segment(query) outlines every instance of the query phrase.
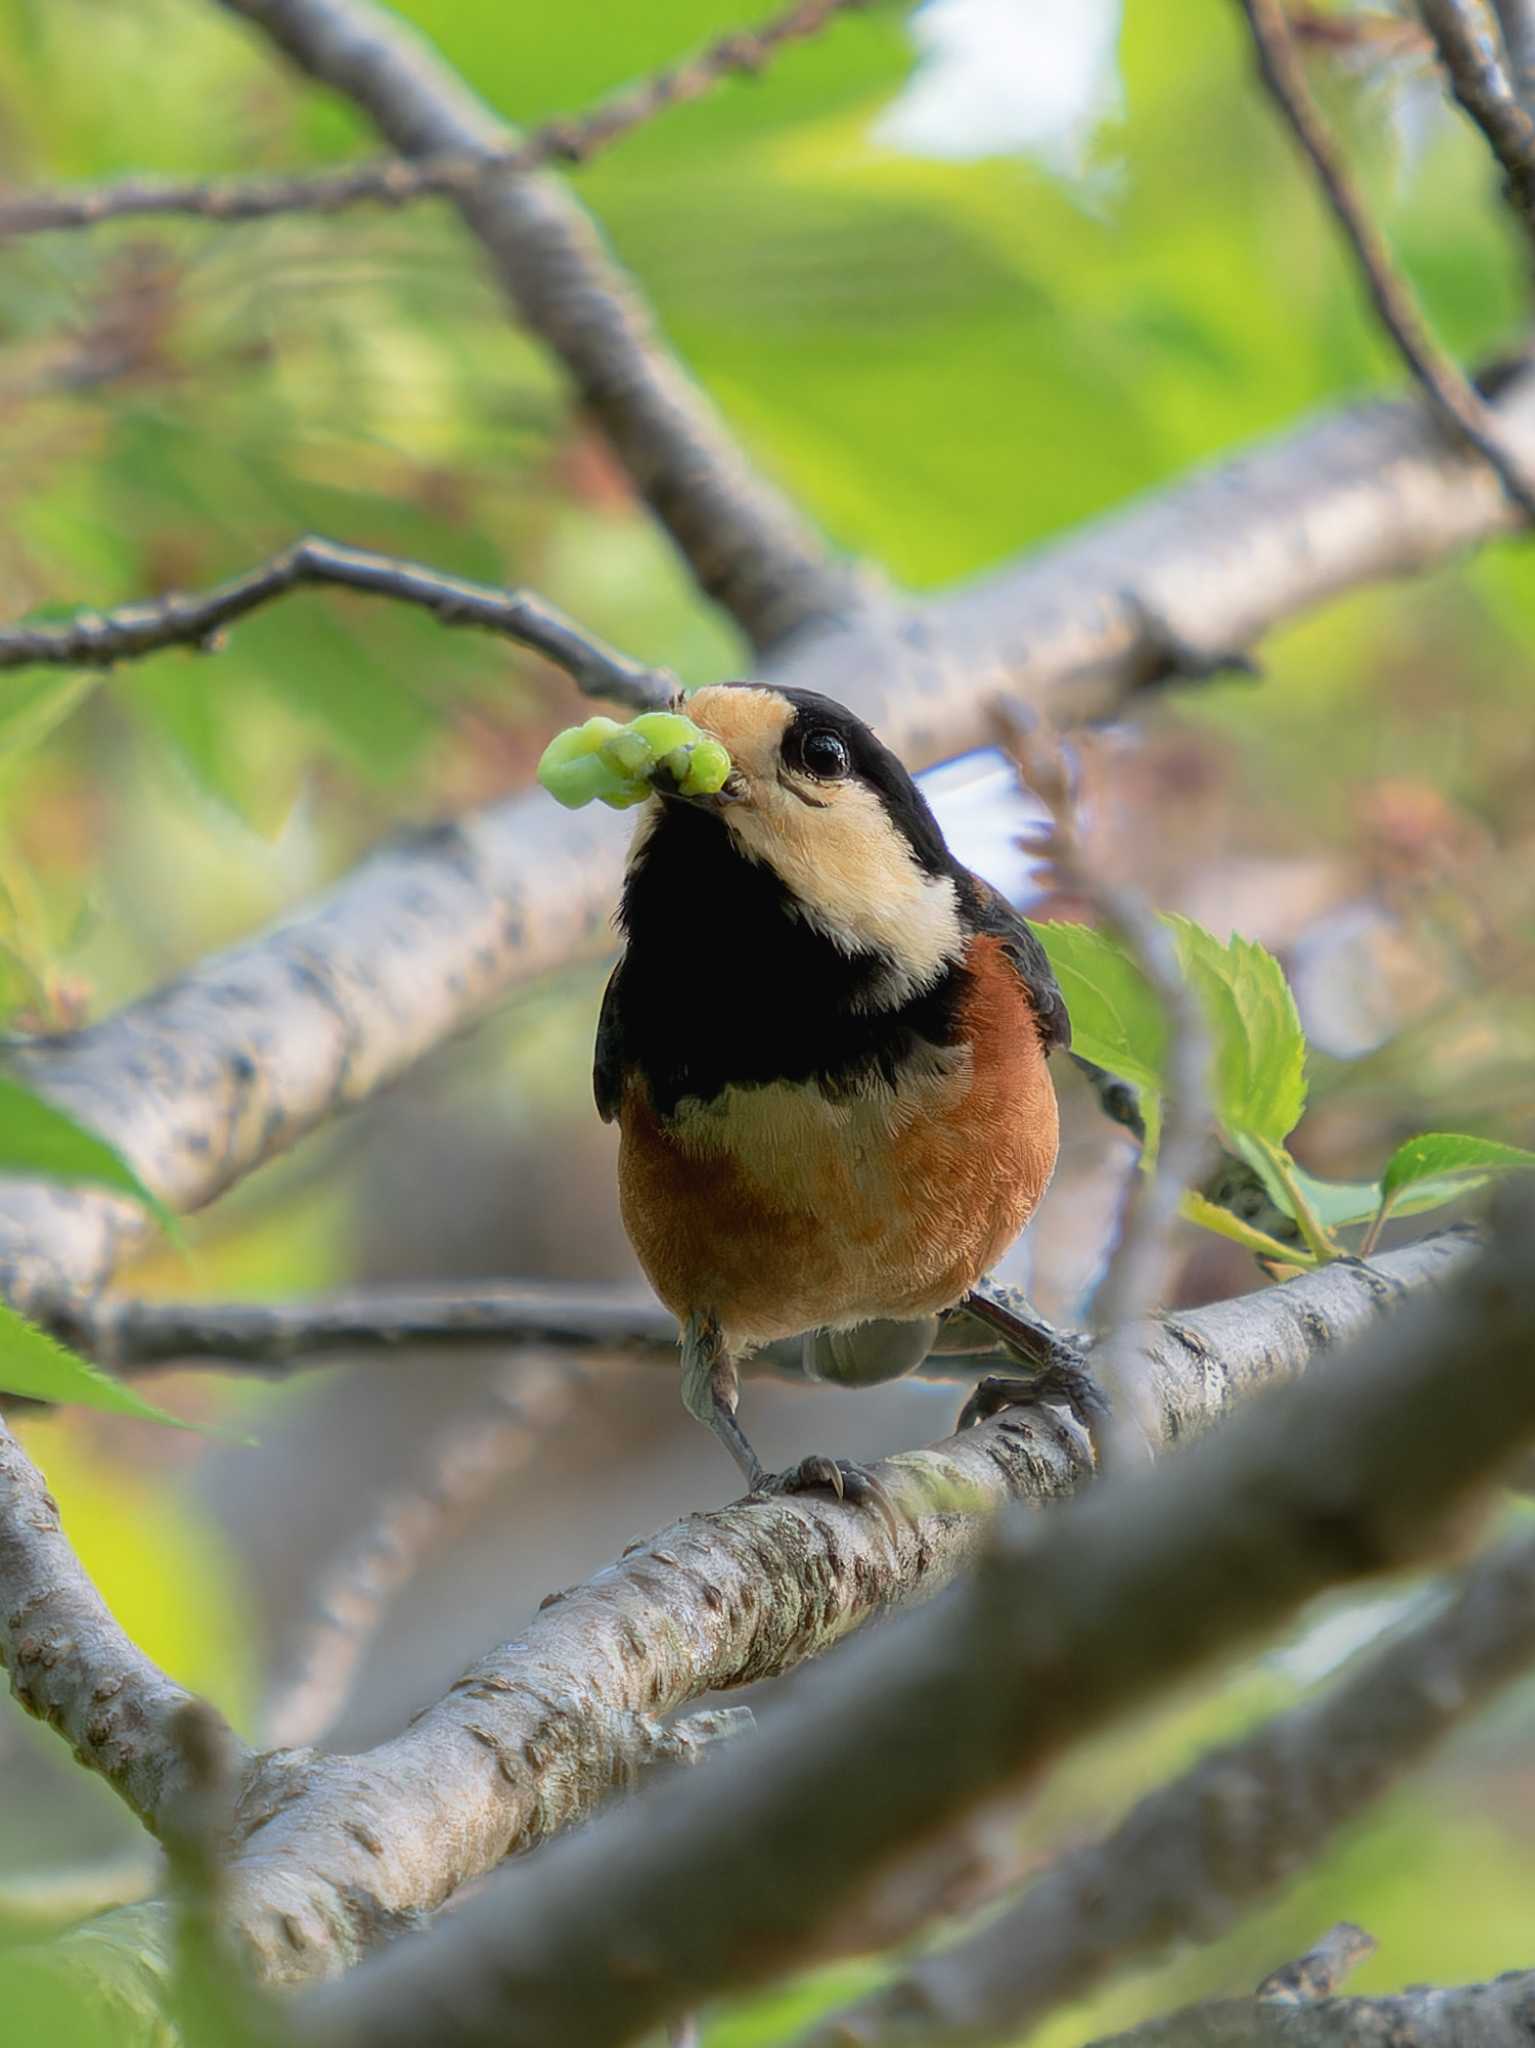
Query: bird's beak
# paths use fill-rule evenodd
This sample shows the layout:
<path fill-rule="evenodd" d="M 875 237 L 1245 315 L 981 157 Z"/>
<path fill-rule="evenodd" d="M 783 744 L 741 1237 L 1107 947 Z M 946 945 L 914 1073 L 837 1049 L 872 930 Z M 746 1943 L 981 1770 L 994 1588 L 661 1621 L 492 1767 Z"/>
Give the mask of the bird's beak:
<path fill-rule="evenodd" d="M 744 777 L 739 772 L 733 770 L 719 791 L 704 795 L 688 795 L 667 786 L 665 779 L 658 775 L 653 779 L 657 791 L 664 799 L 702 809 L 720 809 L 746 800 L 748 787 Z"/>

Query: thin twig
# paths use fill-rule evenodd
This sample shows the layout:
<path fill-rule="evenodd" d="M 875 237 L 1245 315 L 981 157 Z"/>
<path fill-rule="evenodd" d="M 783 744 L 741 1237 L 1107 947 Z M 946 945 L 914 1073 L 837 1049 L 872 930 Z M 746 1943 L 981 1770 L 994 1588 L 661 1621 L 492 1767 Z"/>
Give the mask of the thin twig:
<path fill-rule="evenodd" d="M 36 191 L 0 200 L 0 237 L 89 228 L 114 220 L 182 215 L 228 224 L 290 214 L 327 214 L 364 204 L 398 207 L 427 196 L 462 197 L 498 174 L 531 172 L 552 164 L 581 165 L 665 111 L 700 98 L 727 78 L 758 76 L 786 46 L 815 37 L 835 16 L 868 6 L 871 0 L 799 0 L 758 27 L 723 34 L 690 59 L 668 66 L 606 98 L 584 114 L 542 122 L 520 142 L 487 151 L 412 159 L 395 157 L 327 173 L 212 180 L 131 179 L 76 191 Z"/>
<path fill-rule="evenodd" d="M 1207 2001 L 1087 2044 L 1087 2048 L 1527 2048 L 1535 1999 L 1535 1971 L 1514 1971 L 1488 1982 L 1442 1989 L 1420 1985 L 1396 1995 L 1328 1998 L 1298 2009 L 1260 1998 Z"/>
<path fill-rule="evenodd" d="M 531 1461 L 551 1428 L 569 1411 L 576 1390 L 569 1370 L 524 1370 L 499 1386 L 496 1411 L 457 1417 L 428 1448 L 420 1473 L 383 1503 L 360 1536 L 320 1573 L 310 1593 L 311 1616 L 273 1687 L 262 1722 L 267 1746 L 285 1748 L 320 1741 L 344 1707 L 358 1670 L 389 1605 L 435 1551 L 458 1530 L 506 1477 Z"/>
<path fill-rule="evenodd" d="M 343 1357 L 410 1348 L 584 1350 L 676 1356 L 676 1322 L 650 1297 L 629 1289 L 574 1288 L 556 1283 L 487 1281 L 455 1287 L 378 1287 L 284 1303 L 205 1303 L 110 1296 L 33 1306 L 32 1315 L 61 1339 L 119 1373 L 130 1374 L 200 1362 L 276 1375 Z"/>
<path fill-rule="evenodd" d="M 484 250 L 520 321 L 565 369 L 579 402 L 608 440 L 634 487 L 675 543 L 701 591 L 724 608 L 760 650 L 812 622 L 857 616 L 867 604 L 872 578 L 836 558 L 798 508 L 756 469 L 714 406 L 668 347 L 649 308 L 568 191 L 548 178 L 491 174 L 451 198 Z M 304 73 L 350 101 L 400 154 L 418 160 L 490 155 L 514 141 L 506 127 L 398 12 L 369 0 L 216 0 L 225 12 L 251 24 Z"/>
<path fill-rule="evenodd" d="M 1306 1954 L 1272 1972 L 1259 1983 L 1255 1995 L 1258 1999 L 1285 2004 L 1309 2003 L 1335 1995 L 1351 1972 L 1373 1953 L 1379 1944 L 1367 1931 L 1352 1922 L 1339 1922 L 1326 1932 Z M 1535 1631 L 1530 1625 L 1535 1612 L 1526 1601 L 1522 1617 L 1530 1643 L 1531 1654 L 1535 1654 Z"/>
<path fill-rule="evenodd" d="M 1506 175 L 1509 201 L 1527 232 L 1535 238 L 1535 122 L 1507 73 L 1499 24 L 1486 0 L 1419 0 L 1420 11 L 1435 43 L 1456 100 L 1481 131 Z"/>
<path fill-rule="evenodd" d="M 1379 319 L 1445 424 L 1480 453 L 1498 476 L 1508 497 L 1530 519 L 1535 519 L 1535 486 L 1512 454 L 1504 447 L 1495 416 L 1450 356 L 1431 335 L 1406 281 L 1396 272 L 1391 255 L 1347 171 L 1311 95 L 1280 0 L 1239 0 L 1251 29 L 1261 77 L 1300 146 L 1311 163 L 1336 218 L 1352 248 Z"/>
<path fill-rule="evenodd" d="M 257 608 L 304 586 L 330 585 L 421 607 L 446 626 L 468 626 L 498 634 L 536 651 L 569 674 L 583 690 L 640 710 L 666 705 L 678 693 L 674 678 L 627 659 L 575 625 L 556 608 L 529 593 L 470 582 L 414 563 L 307 535 L 250 570 L 199 595 L 169 594 L 102 613 L 86 612 L 61 622 L 0 626 L 0 670 L 38 665 L 105 668 L 176 646 L 217 653 L 227 628 Z"/>

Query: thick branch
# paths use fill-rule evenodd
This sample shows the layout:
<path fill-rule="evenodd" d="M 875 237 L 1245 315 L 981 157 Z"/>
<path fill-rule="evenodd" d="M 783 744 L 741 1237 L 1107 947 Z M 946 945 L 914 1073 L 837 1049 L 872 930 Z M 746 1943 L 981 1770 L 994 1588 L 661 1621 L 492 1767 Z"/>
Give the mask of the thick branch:
<path fill-rule="evenodd" d="M 888 1607 L 926 1595 L 948 1581 L 984 1541 L 984 1512 L 1013 1497 L 1040 1504 L 1068 1494 L 1092 1469 L 1085 1440 L 1050 1411 L 1011 1415 L 879 1468 L 900 1513 L 895 1522 L 810 1496 L 743 1503 L 676 1523 L 583 1586 L 551 1597 L 519 1638 L 490 1654 L 399 1737 L 358 1758 L 289 1752 L 262 1762 L 247 1781 L 232 1879 L 237 1928 L 260 1974 L 281 1980 L 333 1975 L 384 1935 L 434 1909 L 468 1880 L 589 1815 L 659 1740 L 659 1720 L 703 1695 L 788 1671 Z M 1465 1234 L 1454 1233 L 1382 1258 L 1374 1275 L 1343 1264 L 1261 1293 L 1147 1328 L 1148 1371 L 1161 1403 L 1161 1440 L 1175 1442 L 1203 1430 L 1246 1393 L 1300 1372 L 1327 1350 L 1373 1327 L 1401 1289 L 1417 1312 L 1473 1269 L 1477 1253 Z M 124 1944 L 139 1944 L 138 1917 L 123 1920 Z"/>
<path fill-rule="evenodd" d="M 1389 250 L 1348 173 L 1309 90 L 1281 0 L 1239 0 L 1252 30 L 1260 75 L 1305 155 L 1309 158 L 1331 208 L 1354 254 L 1378 318 L 1447 426 L 1481 454 L 1500 479 L 1512 503 L 1535 520 L 1535 486 L 1530 469 L 1502 442 L 1495 416 L 1446 350 L 1434 339 L 1405 279 L 1397 273 Z"/>
<path fill-rule="evenodd" d="M 785 47 L 814 36 L 835 16 L 866 5 L 868 0 L 799 0 L 755 29 L 741 29 L 719 37 L 694 56 L 607 97 L 585 113 L 541 123 L 520 142 L 471 154 L 413 160 L 396 157 L 321 174 L 212 180 L 133 179 L 74 191 L 38 191 L 0 200 L 0 237 L 87 228 L 126 218 L 185 216 L 226 223 L 298 213 L 331 213 L 366 204 L 396 207 L 430 196 L 464 197 L 501 172 L 527 174 L 551 164 L 582 164 L 665 111 L 701 97 L 730 76 L 758 76 Z"/>
<path fill-rule="evenodd" d="M 1064 1854 L 1011 1908 L 975 1935 L 919 1962 L 898 1980 L 811 2031 L 803 2048 L 856 2048 L 859 2043 L 951 2048 L 1022 2038 L 1061 2005 L 1085 1996 L 1109 1974 L 1148 1963 L 1179 1941 L 1209 1942 L 1318 1857 L 1337 1832 L 1382 1797 L 1453 1729 L 1535 1661 L 1535 1541 L 1525 1538 L 1479 1560 L 1445 1609 L 1358 1663 L 1325 1693 L 1274 1719 L 1144 1798 L 1108 1837 Z"/>
<path fill-rule="evenodd" d="M 60 1731 L 82 1763 L 99 1772 L 153 1832 L 161 1832 L 185 1788 L 174 1730 L 176 1717 L 192 1698 L 162 1673 L 120 1629 L 82 1570 L 60 1526 L 59 1512 L 40 1475 L 0 1420 L 0 1661 L 9 1672 L 12 1692 L 22 1706 Z"/>
<path fill-rule="evenodd" d="M 1491 1982 L 1443 1990 L 1424 1986 L 1393 1996 L 1329 1998 L 1297 2005 L 1262 1999 L 1211 2001 L 1088 2044 L 1088 2048 L 1528 2048 L 1535 2005 L 1535 1971 L 1507 1974 Z"/>
<path fill-rule="evenodd" d="M 587 2048 L 633 2041 L 668 2014 L 790 1968 L 813 1950 L 829 1918 L 892 1866 L 985 1800 L 1030 1781 L 1070 1745 L 1287 1615 L 1324 1587 L 1419 1561 L 1464 1531 L 1467 1504 L 1535 1429 L 1535 1378 L 1527 1369 L 1535 1328 L 1535 1269 L 1527 1255 L 1528 1208 L 1513 1202 L 1494 1249 L 1414 1313 L 1370 1334 L 1337 1368 L 1272 1393 L 1209 1441 L 1041 1517 L 1003 1515 L 973 1569 L 947 1599 L 888 1627 L 803 1682 L 795 1705 L 759 1734 L 751 1771 L 719 1776 L 701 1799 L 684 1783 L 665 1787 L 541 1856 L 536 1872 L 507 1871 L 422 1941 L 388 1950 L 310 2001 L 305 2042 L 401 2048 L 427 2038 L 451 2048 L 532 2048 L 578 2040 Z"/>
<path fill-rule="evenodd" d="M 1506 175 L 1509 200 L 1529 234 L 1535 238 L 1535 122 L 1505 70 L 1498 22 L 1487 0 L 1420 0 L 1420 10 L 1432 35 L 1455 98 L 1483 134 Z"/>
<path fill-rule="evenodd" d="M 382 851 L 309 909 L 77 1036 L 41 1042 L 16 1060 L 19 1073 L 124 1149 L 143 1178 L 178 1209 L 196 1209 L 310 1130 L 394 1079 L 428 1050 L 474 1022 L 508 991 L 563 963 L 603 950 L 626 829 L 606 812 L 565 813 L 535 792 Z M 1118 512 L 919 614 L 899 609 L 819 638 L 767 667 L 773 679 L 830 690 L 867 718 L 917 767 L 995 737 L 998 701 L 1016 691 L 1064 723 L 1107 715 L 1173 667 L 1168 645 L 1210 650 L 1247 645 L 1270 627 L 1362 582 L 1419 569 L 1512 527 L 1514 518 L 1494 478 L 1443 439 L 1415 406 L 1378 404 L 1341 413 Z M 0 1282 L 18 1302 L 100 1287 L 144 1226 L 139 1211 L 97 1193 L 12 1184 L 0 1190 Z M 1511 383 L 1499 405 L 1504 438 L 1535 464 L 1535 376 Z"/>
<path fill-rule="evenodd" d="M 856 605 L 858 578 L 833 560 L 782 495 L 754 472 L 708 401 L 664 346 L 636 289 L 610 258 L 582 210 L 557 185 L 503 171 L 454 196 L 522 319 L 564 365 L 581 399 L 608 437 L 635 486 L 675 542 L 702 589 L 732 615 L 757 647 L 766 646 L 812 618 L 839 615 Z M 253 23 L 302 70 L 352 101 L 403 155 L 413 158 L 480 158 L 509 146 L 506 130 L 412 30 L 369 0 L 218 0 L 227 10 Z"/>
<path fill-rule="evenodd" d="M 586 693 L 611 698 L 636 711 L 663 707 L 678 694 L 676 679 L 627 659 L 582 630 L 555 607 L 529 593 L 473 583 L 420 565 L 308 536 L 296 542 L 253 569 L 199 595 L 169 594 L 102 613 L 84 612 L 66 622 L 0 627 L 0 671 L 38 665 L 105 668 L 175 646 L 217 653 L 227 628 L 263 605 L 306 586 L 331 585 L 420 607 L 446 626 L 468 626 L 492 632 L 535 650 L 570 675 Z"/>

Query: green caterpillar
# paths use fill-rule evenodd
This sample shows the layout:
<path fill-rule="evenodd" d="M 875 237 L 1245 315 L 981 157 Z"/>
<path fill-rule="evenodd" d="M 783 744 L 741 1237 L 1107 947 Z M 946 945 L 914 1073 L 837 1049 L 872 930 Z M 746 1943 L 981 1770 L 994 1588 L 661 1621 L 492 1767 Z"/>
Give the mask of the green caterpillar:
<path fill-rule="evenodd" d="M 725 746 L 679 712 L 653 712 L 640 715 L 627 726 L 601 715 L 556 734 L 545 750 L 536 771 L 539 782 L 561 805 L 576 809 L 596 799 L 615 809 L 629 808 L 654 794 L 659 773 L 667 786 L 686 796 L 714 794 L 723 786 L 732 769 Z"/>

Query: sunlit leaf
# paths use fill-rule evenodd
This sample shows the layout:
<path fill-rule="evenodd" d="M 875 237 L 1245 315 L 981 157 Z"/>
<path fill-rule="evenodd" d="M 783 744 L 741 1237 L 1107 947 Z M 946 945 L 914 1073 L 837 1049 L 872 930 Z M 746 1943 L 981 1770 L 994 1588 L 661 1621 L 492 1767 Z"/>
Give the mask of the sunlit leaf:
<path fill-rule="evenodd" d="M 1174 933 L 1184 969 L 1199 996 L 1213 1035 L 1212 1086 L 1216 1115 L 1233 1138 L 1245 1134 L 1279 1147 L 1299 1120 L 1305 1104 L 1306 1042 L 1290 986 L 1278 961 L 1259 944 L 1235 935 L 1224 945 L 1190 919 L 1171 915 L 1166 920 Z"/>
<path fill-rule="evenodd" d="M 1112 936 L 1086 925 L 1063 922 L 1042 922 L 1031 925 L 1043 944 L 1066 1001 L 1071 1020 L 1073 1051 L 1141 1089 L 1157 1094 L 1161 1091 L 1167 1027 L 1156 994 L 1135 962 Z"/>
<path fill-rule="evenodd" d="M 1473 1175 L 1482 1178 L 1522 1170 L 1535 1170 L 1535 1151 L 1476 1136 L 1448 1133 L 1425 1133 L 1401 1144 L 1388 1162 L 1381 1183 L 1382 1202 L 1388 1207 L 1397 1208 L 1399 1196 L 1414 1190 L 1421 1195 L 1424 1183 L 1446 1177 L 1459 1183 L 1452 1192 L 1464 1192 L 1464 1176 Z M 1439 1199 L 1451 1199 L 1448 1193 Z"/>

